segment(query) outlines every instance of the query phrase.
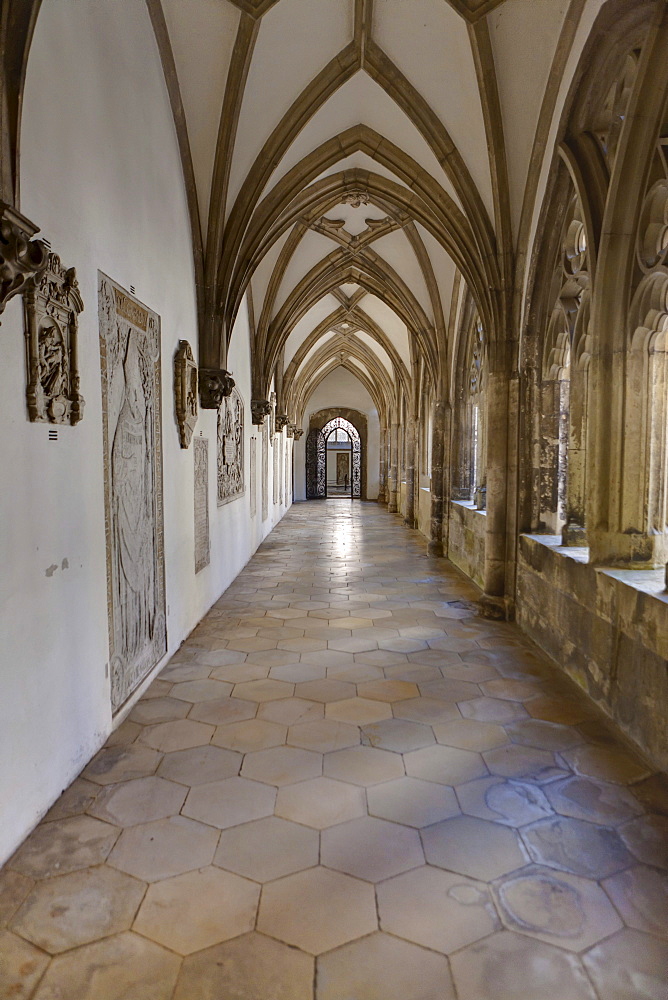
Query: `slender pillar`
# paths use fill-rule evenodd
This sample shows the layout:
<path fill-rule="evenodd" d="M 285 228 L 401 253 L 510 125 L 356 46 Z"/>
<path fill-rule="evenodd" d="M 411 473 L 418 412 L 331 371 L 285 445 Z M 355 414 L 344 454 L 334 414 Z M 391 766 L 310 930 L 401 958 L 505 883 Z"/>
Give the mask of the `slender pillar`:
<path fill-rule="evenodd" d="M 397 501 L 398 499 L 398 439 L 399 425 L 395 420 L 391 425 L 390 434 L 390 465 L 389 486 L 388 511 L 396 513 L 398 509 Z"/>
<path fill-rule="evenodd" d="M 416 474 L 415 466 L 416 454 L 416 421 L 412 416 L 408 422 L 406 430 L 406 464 L 405 468 L 406 476 L 406 506 L 404 519 L 404 523 L 411 528 L 415 528 L 416 524 L 415 509 L 415 496 Z"/>
<path fill-rule="evenodd" d="M 379 462 L 379 478 L 378 503 L 387 503 L 387 439 L 388 435 L 386 426 L 382 426 L 380 433 Z"/>
<path fill-rule="evenodd" d="M 432 429 L 431 472 L 431 504 L 429 554 L 433 556 L 443 556 L 444 484 L 444 464 L 446 429 L 446 403 L 442 400 L 438 400 L 434 403 Z"/>
<path fill-rule="evenodd" d="M 505 617 L 506 526 L 507 508 L 508 460 L 508 427 L 511 404 L 518 402 L 511 400 L 510 379 L 507 367 L 507 358 L 510 353 L 511 344 L 493 344 L 489 345 L 489 368 L 486 390 L 486 426 L 487 430 L 486 451 L 486 526 L 485 559 L 483 577 L 484 588 L 483 603 L 491 617 Z"/>

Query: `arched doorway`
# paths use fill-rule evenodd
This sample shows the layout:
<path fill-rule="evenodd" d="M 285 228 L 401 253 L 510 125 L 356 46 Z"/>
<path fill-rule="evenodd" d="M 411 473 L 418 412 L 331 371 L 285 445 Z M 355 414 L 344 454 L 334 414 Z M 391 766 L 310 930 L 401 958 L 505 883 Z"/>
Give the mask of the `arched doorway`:
<path fill-rule="evenodd" d="M 360 434 L 354 425 L 345 418 L 338 416 L 331 419 L 321 428 L 313 427 L 309 433 L 306 448 L 306 473 L 307 499 L 322 499 L 336 496 L 354 498 L 360 498 L 362 490 L 362 451 Z"/>

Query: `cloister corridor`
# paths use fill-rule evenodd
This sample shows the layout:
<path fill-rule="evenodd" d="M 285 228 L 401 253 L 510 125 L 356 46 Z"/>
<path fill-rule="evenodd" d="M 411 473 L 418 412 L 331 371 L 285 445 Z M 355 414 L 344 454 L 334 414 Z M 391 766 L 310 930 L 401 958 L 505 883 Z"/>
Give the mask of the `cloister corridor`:
<path fill-rule="evenodd" d="M 668 786 L 513 625 L 476 616 L 476 590 L 448 561 L 427 556 L 425 540 L 377 505 L 333 500 L 294 505 L 101 750 L 0 873 L 0 997 L 39 1000 L 550 1000 L 662 1000 L 668 980 Z"/>

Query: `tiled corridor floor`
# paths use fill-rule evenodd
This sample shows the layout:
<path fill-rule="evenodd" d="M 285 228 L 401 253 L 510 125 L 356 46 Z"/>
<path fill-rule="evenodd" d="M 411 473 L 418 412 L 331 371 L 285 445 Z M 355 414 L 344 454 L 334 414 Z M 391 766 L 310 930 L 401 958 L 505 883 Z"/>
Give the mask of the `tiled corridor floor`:
<path fill-rule="evenodd" d="M 423 539 L 376 506 L 337 500 L 294 506 L 128 717 L 0 874 L 0 992 L 2 1000 L 499 1000 L 665 1000 L 668 995 L 668 783 L 623 745 L 598 714 L 530 646 L 515 627 L 474 617 L 474 590 L 446 561 L 427 558 Z"/>

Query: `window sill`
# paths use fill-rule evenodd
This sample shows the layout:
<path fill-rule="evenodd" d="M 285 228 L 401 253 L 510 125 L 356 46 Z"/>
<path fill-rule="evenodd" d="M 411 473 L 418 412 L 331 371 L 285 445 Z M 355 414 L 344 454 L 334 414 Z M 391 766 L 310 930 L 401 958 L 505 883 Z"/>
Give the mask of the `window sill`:
<path fill-rule="evenodd" d="M 450 503 L 457 506 L 471 511 L 475 514 L 487 517 L 487 511 L 484 509 L 478 509 L 473 501 L 467 501 L 451 499 Z"/>

